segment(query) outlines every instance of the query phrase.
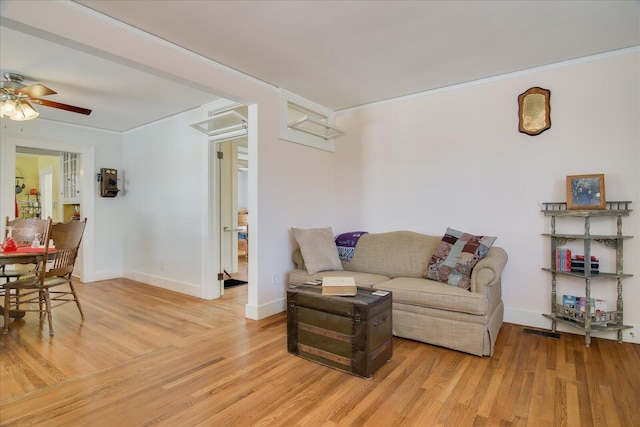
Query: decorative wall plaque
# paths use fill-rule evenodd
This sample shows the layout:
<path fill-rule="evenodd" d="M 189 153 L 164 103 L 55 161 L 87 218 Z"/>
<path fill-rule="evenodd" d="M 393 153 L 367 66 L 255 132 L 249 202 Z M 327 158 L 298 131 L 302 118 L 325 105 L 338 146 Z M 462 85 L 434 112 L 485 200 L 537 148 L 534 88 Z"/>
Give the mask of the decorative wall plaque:
<path fill-rule="evenodd" d="M 519 131 L 529 135 L 538 135 L 551 127 L 550 112 L 550 91 L 539 87 L 533 87 L 518 96 L 519 111 Z"/>

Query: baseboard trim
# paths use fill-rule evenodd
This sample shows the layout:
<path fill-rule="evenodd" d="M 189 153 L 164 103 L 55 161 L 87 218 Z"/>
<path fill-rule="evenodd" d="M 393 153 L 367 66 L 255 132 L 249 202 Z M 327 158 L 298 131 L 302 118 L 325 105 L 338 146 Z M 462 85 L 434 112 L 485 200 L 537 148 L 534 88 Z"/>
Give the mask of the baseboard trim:
<path fill-rule="evenodd" d="M 123 277 L 146 284 L 173 291 L 200 298 L 202 298 L 202 292 L 200 287 L 192 284 L 170 280 L 160 277 L 148 274 L 130 270 L 125 270 L 123 273 Z"/>
<path fill-rule="evenodd" d="M 120 270 L 104 270 L 102 271 L 98 271 L 94 272 L 93 276 L 92 276 L 90 281 L 98 281 L 115 279 L 123 277 L 123 272 Z"/>
<path fill-rule="evenodd" d="M 248 304 L 245 307 L 245 317 L 254 320 L 260 320 L 265 318 L 282 312 L 286 310 L 286 298 L 281 298 L 259 306 Z"/>

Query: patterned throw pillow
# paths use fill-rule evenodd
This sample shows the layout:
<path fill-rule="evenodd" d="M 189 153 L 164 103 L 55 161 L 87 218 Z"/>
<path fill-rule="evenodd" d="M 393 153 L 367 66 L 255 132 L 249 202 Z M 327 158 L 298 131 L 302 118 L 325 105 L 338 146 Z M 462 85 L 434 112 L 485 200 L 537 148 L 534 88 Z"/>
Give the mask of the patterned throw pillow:
<path fill-rule="evenodd" d="M 497 237 L 483 236 L 477 236 L 448 228 L 435 252 L 429 261 L 428 268 L 423 277 L 442 282 L 465 289 L 470 289 L 470 283 L 472 268 L 483 258 L 484 258 L 495 241 Z"/>

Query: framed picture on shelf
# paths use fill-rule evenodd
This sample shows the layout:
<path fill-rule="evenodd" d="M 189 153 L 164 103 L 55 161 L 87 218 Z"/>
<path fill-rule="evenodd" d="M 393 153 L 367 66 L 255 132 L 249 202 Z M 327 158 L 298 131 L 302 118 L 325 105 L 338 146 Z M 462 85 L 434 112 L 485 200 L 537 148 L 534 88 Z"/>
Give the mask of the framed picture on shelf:
<path fill-rule="evenodd" d="M 567 209 L 581 210 L 600 209 L 605 209 L 605 187 L 604 174 L 593 174 L 589 175 L 575 175 L 566 177 L 567 205 Z"/>

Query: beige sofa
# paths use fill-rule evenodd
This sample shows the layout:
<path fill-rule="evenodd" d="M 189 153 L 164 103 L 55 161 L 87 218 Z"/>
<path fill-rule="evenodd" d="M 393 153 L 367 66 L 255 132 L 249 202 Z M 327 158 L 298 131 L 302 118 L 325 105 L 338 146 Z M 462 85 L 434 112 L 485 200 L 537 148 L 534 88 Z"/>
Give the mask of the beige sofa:
<path fill-rule="evenodd" d="M 366 234 L 359 238 L 351 261 L 342 261 L 343 270 L 321 271 L 311 275 L 307 273 L 300 248 L 294 251 L 292 257 L 295 268 L 289 274 L 289 284 L 298 285 L 327 276 L 352 276 L 358 286 L 393 292 L 393 331 L 394 335 L 481 356 L 493 356 L 495 342 L 502 324 L 504 307 L 501 297 L 501 275 L 507 260 L 507 255 L 503 248 L 493 246 L 472 270 L 470 290 L 423 278 L 423 274 L 442 237 L 426 235 L 408 231 L 395 231 L 381 234 Z"/>

